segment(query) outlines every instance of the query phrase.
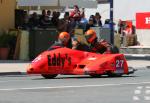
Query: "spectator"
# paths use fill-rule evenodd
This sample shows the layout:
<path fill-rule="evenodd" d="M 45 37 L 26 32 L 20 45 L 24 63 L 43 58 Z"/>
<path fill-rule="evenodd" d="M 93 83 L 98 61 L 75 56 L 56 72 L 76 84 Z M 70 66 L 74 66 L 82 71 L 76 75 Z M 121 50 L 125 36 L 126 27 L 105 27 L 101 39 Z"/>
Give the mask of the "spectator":
<path fill-rule="evenodd" d="M 49 18 L 50 21 L 52 17 L 51 16 L 51 11 L 49 10 L 47 11 L 47 15 Z"/>
<path fill-rule="evenodd" d="M 54 26 L 57 27 L 58 27 L 59 17 L 60 16 L 60 12 L 53 11 L 52 18 L 51 20 Z"/>
<path fill-rule="evenodd" d="M 76 5 L 74 5 L 74 9 L 75 10 L 71 11 L 70 16 L 72 19 L 73 17 L 75 21 L 80 21 L 81 17 L 81 13 L 78 6 Z"/>
<path fill-rule="evenodd" d="M 97 26 L 102 27 L 101 16 L 98 12 L 95 14 L 95 20 L 94 25 Z"/>
<path fill-rule="evenodd" d="M 131 35 L 132 33 L 132 26 L 131 28 L 128 24 L 125 29 L 124 31 L 123 29 L 123 33 L 126 35 Z"/>
<path fill-rule="evenodd" d="M 106 19 L 104 24 L 103 27 L 104 28 L 110 28 L 110 19 Z"/>
<path fill-rule="evenodd" d="M 42 20 L 43 21 L 45 19 L 46 15 L 46 10 L 44 10 L 46 9 L 42 10 L 42 14 L 39 19 L 39 25 L 42 26 L 43 24 Z"/>
<path fill-rule="evenodd" d="M 59 19 L 61 13 L 60 12 L 56 12 L 56 18 Z"/>
<path fill-rule="evenodd" d="M 74 30 L 76 27 L 76 21 L 72 18 L 70 18 L 70 21 L 69 32 L 71 36 L 74 36 Z"/>
<path fill-rule="evenodd" d="M 47 16 L 46 10 L 44 10 L 43 9 L 42 14 L 39 20 L 40 27 L 45 28 L 43 29 L 51 27 L 52 25 L 51 19 L 50 21 L 48 14 Z"/>
<path fill-rule="evenodd" d="M 92 27 L 96 27 L 94 26 L 94 22 L 93 18 L 90 18 L 88 24 L 86 26 L 85 32 L 91 28 Z"/>
<path fill-rule="evenodd" d="M 81 17 L 85 16 L 85 8 L 82 8 L 81 13 Z"/>
<path fill-rule="evenodd" d="M 132 27 L 132 34 L 136 34 L 136 28 L 133 24 Z"/>
<path fill-rule="evenodd" d="M 46 10 L 44 10 L 46 9 L 42 10 L 42 16 L 41 14 L 40 19 L 43 19 L 47 14 L 46 15 Z"/>
<path fill-rule="evenodd" d="M 86 26 L 88 23 L 88 21 L 85 17 L 85 15 L 83 11 L 82 15 L 79 26 L 81 28 L 82 28 L 85 32 Z"/>
<path fill-rule="evenodd" d="M 28 11 L 25 11 L 22 19 L 23 20 L 23 24 L 22 24 L 21 28 L 26 30 L 27 29 L 29 28 L 29 23 L 28 25 L 29 20 L 29 16 L 27 12 Z"/>
<path fill-rule="evenodd" d="M 92 15 L 89 17 L 93 19 L 94 25 L 96 22 L 95 17 L 96 16 Z"/>
<path fill-rule="evenodd" d="M 38 16 L 36 12 L 34 12 L 31 16 L 31 18 L 29 20 L 29 25 L 31 29 L 34 28 L 38 27 L 39 23 L 39 21 Z"/>
<path fill-rule="evenodd" d="M 59 19 L 58 26 L 58 31 L 61 32 L 65 32 L 63 31 L 69 32 L 70 22 L 69 17 L 69 13 L 67 11 L 64 15 L 64 18 L 60 20 Z"/>
<path fill-rule="evenodd" d="M 49 20 L 49 16 L 45 16 L 44 20 L 42 21 L 43 25 L 41 25 L 45 28 L 49 28 L 53 26 L 52 22 Z"/>
<path fill-rule="evenodd" d="M 118 33 L 121 34 L 122 34 L 123 30 L 125 30 L 126 26 L 126 25 L 125 21 L 123 21 L 120 19 L 118 23 Z"/>

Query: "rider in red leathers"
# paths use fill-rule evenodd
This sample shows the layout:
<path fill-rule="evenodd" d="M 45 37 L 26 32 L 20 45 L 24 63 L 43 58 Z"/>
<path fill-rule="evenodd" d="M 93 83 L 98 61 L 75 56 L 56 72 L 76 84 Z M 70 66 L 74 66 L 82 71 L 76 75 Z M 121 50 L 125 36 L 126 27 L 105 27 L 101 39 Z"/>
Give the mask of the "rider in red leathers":
<path fill-rule="evenodd" d="M 72 48 L 71 38 L 69 33 L 65 32 L 61 32 L 59 35 L 58 40 L 59 41 L 57 41 L 51 46 L 50 47 L 48 50 L 51 50 L 56 49 L 62 47 Z"/>
<path fill-rule="evenodd" d="M 103 40 L 97 41 L 97 39 L 96 32 L 94 30 L 90 29 L 91 30 L 87 30 L 86 34 L 85 32 L 85 37 L 87 41 L 90 45 L 90 48 L 91 52 L 102 53 L 100 54 L 107 53 L 117 53 L 120 51 L 115 47 L 114 49 L 114 46 L 113 46 L 106 41 L 107 40 Z"/>

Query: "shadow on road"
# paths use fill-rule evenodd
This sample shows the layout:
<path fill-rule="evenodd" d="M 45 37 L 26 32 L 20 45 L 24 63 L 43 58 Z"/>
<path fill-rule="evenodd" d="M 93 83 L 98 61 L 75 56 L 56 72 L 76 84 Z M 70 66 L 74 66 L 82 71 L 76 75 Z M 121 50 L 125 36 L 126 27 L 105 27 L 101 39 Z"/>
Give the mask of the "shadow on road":
<path fill-rule="evenodd" d="M 42 77 L 40 78 L 35 78 L 31 80 L 52 80 L 56 79 L 54 80 L 61 79 L 97 79 L 110 78 L 117 78 L 115 79 L 124 78 L 131 78 L 140 77 L 138 76 L 132 76 L 134 75 L 130 76 L 124 76 L 118 77 L 114 77 L 104 76 L 106 75 L 99 77 L 95 78 L 97 77 L 94 78 L 87 75 L 88 76 L 84 75 L 86 76 L 73 76 L 61 77 L 63 76 L 59 77 L 59 76 L 55 78 L 51 79 L 46 79 Z"/>

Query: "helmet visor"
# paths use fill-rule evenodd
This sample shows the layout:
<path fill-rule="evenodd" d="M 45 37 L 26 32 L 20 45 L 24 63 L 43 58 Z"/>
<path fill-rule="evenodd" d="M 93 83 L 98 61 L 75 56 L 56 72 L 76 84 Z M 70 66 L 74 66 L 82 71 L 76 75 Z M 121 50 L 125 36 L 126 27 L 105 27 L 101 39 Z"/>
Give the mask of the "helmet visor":
<path fill-rule="evenodd" d="M 66 44 L 68 41 L 68 39 L 66 38 L 59 38 L 59 41 L 64 44 Z"/>
<path fill-rule="evenodd" d="M 85 38 L 87 41 L 91 39 L 93 35 L 92 34 L 90 35 L 85 35 Z"/>

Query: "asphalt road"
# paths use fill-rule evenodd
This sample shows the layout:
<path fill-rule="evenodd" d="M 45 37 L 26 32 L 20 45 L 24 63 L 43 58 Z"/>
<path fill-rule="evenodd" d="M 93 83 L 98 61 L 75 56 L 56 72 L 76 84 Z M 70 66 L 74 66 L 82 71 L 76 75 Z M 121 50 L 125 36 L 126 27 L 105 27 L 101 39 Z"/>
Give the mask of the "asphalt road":
<path fill-rule="evenodd" d="M 30 76 L 22 75 L 18 76 L 14 75 L 10 76 L 0 76 L 0 103 L 150 103 L 150 69 L 144 68 L 138 68 L 138 72 L 137 70 L 136 73 L 129 76 L 118 77 L 112 78 L 105 76 L 104 76 L 100 78 L 91 78 L 88 76 L 59 76 L 55 79 L 44 79 L 40 76 Z"/>

